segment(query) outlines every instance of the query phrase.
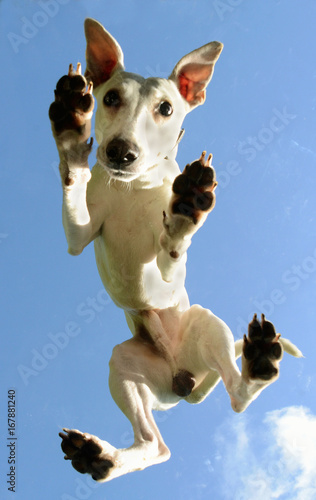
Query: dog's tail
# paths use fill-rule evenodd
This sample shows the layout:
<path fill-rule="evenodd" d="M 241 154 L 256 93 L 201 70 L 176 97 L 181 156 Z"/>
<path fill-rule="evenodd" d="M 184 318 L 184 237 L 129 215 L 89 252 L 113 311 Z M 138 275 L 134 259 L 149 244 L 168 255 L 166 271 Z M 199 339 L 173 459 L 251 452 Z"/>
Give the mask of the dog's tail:
<path fill-rule="evenodd" d="M 238 339 L 240 340 L 235 341 L 235 358 L 237 359 L 242 355 L 243 343 L 244 342 L 243 339 Z"/>
<path fill-rule="evenodd" d="M 299 358 L 304 356 L 297 346 L 296 346 L 289 340 L 282 337 L 280 337 L 279 340 L 284 350 L 284 351 L 293 356 Z M 240 339 L 235 342 L 235 356 L 237 360 L 242 354 L 243 344 L 243 339 Z"/>
<path fill-rule="evenodd" d="M 304 357 L 304 356 L 300 350 L 289 340 L 282 337 L 281 338 L 280 336 L 279 341 L 284 349 L 284 351 L 291 355 L 295 357 Z"/>

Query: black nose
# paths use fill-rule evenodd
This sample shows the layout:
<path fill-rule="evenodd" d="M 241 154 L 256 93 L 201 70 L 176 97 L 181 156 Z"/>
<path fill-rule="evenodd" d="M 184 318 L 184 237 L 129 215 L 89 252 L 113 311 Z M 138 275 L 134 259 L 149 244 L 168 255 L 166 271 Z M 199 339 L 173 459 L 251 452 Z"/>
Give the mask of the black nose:
<path fill-rule="evenodd" d="M 132 163 L 138 158 L 139 154 L 139 149 L 135 144 L 130 141 L 116 138 L 109 143 L 106 149 L 106 154 L 108 158 L 115 168 L 123 169 Z"/>

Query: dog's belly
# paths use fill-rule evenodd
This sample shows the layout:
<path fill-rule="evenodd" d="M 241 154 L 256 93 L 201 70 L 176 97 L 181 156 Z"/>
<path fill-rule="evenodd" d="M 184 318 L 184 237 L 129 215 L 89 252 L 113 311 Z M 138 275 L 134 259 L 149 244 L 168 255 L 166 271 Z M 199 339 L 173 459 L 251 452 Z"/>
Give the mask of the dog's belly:
<path fill-rule="evenodd" d="M 111 248 L 104 240 L 102 235 L 95 240 L 95 248 L 96 260 L 100 276 L 105 288 L 116 305 L 128 311 L 129 310 L 137 311 L 149 309 L 164 309 L 168 307 L 175 306 L 182 302 L 184 292 L 185 266 L 180 267 L 173 282 L 169 283 L 162 280 L 160 272 L 156 264 L 156 255 L 148 262 L 141 261 L 142 252 L 137 245 L 123 245 L 120 249 L 116 247 Z"/>
<path fill-rule="evenodd" d="M 105 287 L 114 302 L 123 309 L 137 311 L 147 309 L 162 309 L 182 303 L 186 294 L 184 289 L 185 271 L 185 262 L 179 265 L 174 280 L 170 283 L 163 281 L 156 263 L 156 258 L 159 247 L 159 238 L 163 228 L 163 211 L 167 204 L 162 193 L 148 200 L 148 193 L 138 192 L 137 203 L 126 203 L 126 199 L 120 201 L 118 196 L 111 199 L 111 207 L 102 228 L 101 235 L 95 239 L 95 248 L 96 260 L 100 276 Z"/>

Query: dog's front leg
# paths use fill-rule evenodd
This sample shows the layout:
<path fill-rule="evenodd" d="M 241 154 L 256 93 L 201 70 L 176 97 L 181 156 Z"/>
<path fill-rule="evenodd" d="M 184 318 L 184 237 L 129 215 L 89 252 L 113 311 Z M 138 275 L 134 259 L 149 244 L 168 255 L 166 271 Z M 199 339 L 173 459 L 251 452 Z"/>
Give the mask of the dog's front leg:
<path fill-rule="evenodd" d="M 159 268 L 163 279 L 168 282 L 173 280 L 174 274 L 179 262 L 185 258 L 185 253 L 191 243 L 192 237 L 195 233 L 204 223 L 208 214 L 215 206 L 215 190 L 217 183 L 215 179 L 215 171 L 211 165 L 212 154 L 206 160 L 206 153 L 203 152 L 200 159 L 186 166 L 182 174 L 176 177 L 172 187 L 173 193 L 167 213 L 163 214 L 164 229 L 160 237 L 160 250 L 157 257 L 157 264 Z"/>
<path fill-rule="evenodd" d="M 63 222 L 70 253 L 75 255 L 80 253 L 86 245 L 92 239 L 96 229 L 91 218 L 91 214 L 88 208 L 86 200 L 87 185 L 91 177 L 88 161 L 88 157 L 92 147 L 92 139 L 88 141 L 91 130 L 91 120 L 94 104 L 92 93 L 92 84 L 88 85 L 86 80 L 81 74 L 81 68 L 79 63 L 76 70 L 70 65 L 68 75 L 64 76 L 58 81 L 55 92 L 55 100 L 50 107 L 49 114 L 53 133 L 59 153 L 60 163 L 59 167 L 61 176 L 63 191 Z"/>

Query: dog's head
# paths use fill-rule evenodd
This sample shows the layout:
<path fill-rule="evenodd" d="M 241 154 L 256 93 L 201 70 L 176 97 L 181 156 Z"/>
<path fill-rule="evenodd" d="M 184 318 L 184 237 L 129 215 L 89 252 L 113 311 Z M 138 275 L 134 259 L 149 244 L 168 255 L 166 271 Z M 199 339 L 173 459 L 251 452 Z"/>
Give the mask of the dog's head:
<path fill-rule="evenodd" d="M 98 104 L 96 113 L 95 126 L 96 139 L 99 144 L 97 155 L 99 163 L 103 166 L 111 177 L 124 181 L 130 181 L 140 176 L 171 155 L 176 146 L 185 114 L 205 101 L 206 88 L 212 77 L 214 66 L 224 45 L 218 42 L 212 42 L 183 57 L 176 66 L 168 79 L 158 78 L 146 78 L 124 71 L 123 56 L 122 50 L 114 38 L 94 19 L 85 19 L 85 30 L 87 45 L 86 57 L 87 65 L 85 76 L 93 82 L 95 96 Z"/>

